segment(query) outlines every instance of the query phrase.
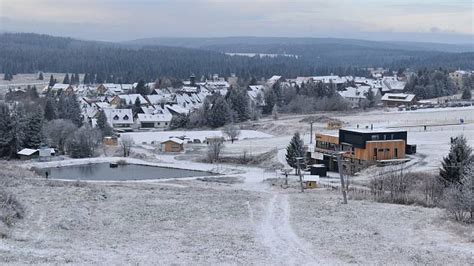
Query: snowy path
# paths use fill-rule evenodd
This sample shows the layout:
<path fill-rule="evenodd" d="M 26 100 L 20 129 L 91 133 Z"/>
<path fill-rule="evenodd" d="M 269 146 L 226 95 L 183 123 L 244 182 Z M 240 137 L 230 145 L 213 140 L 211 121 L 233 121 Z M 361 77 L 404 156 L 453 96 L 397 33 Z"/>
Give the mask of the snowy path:
<path fill-rule="evenodd" d="M 271 197 L 265 209 L 265 213 L 262 221 L 258 228 L 258 236 L 261 237 L 263 243 L 269 250 L 271 258 L 272 264 L 296 265 L 313 264 L 319 263 L 315 259 L 311 251 L 311 247 L 297 236 L 292 229 L 290 222 L 290 207 L 288 199 L 288 195 L 274 192 Z"/>

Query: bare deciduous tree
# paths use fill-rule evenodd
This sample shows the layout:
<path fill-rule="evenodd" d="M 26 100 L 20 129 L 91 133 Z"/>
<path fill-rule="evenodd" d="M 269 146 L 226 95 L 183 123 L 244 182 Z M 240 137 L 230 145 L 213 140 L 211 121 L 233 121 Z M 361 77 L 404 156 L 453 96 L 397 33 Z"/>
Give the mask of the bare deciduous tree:
<path fill-rule="evenodd" d="M 208 142 L 208 149 L 207 153 L 209 162 L 214 163 L 214 162 L 218 162 L 219 160 L 222 149 L 224 147 L 224 143 L 220 140 L 216 139 Z"/>
<path fill-rule="evenodd" d="M 230 125 L 226 125 L 222 130 L 223 134 L 229 137 L 232 143 L 236 140 L 241 133 L 240 129 L 236 126 L 232 124 L 228 124 Z"/>
<path fill-rule="evenodd" d="M 120 145 L 122 149 L 123 153 L 123 156 L 126 157 L 130 155 L 130 151 L 134 143 L 134 142 L 131 136 L 125 135 L 120 138 Z"/>
<path fill-rule="evenodd" d="M 57 148 L 60 154 L 64 154 L 67 141 L 72 137 L 74 133 L 77 129 L 77 126 L 69 120 L 57 119 L 58 120 L 53 120 L 44 125 L 43 130 L 44 135 L 49 145 L 53 147 Z"/>

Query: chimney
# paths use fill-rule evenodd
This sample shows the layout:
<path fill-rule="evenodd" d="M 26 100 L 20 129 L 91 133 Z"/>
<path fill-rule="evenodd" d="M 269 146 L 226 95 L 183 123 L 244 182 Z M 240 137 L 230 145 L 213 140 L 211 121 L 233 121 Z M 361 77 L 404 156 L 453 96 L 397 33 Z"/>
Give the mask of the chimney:
<path fill-rule="evenodd" d="M 196 84 L 195 80 L 196 78 L 194 74 L 193 73 L 190 77 L 190 86 L 193 86 L 193 88 Z"/>

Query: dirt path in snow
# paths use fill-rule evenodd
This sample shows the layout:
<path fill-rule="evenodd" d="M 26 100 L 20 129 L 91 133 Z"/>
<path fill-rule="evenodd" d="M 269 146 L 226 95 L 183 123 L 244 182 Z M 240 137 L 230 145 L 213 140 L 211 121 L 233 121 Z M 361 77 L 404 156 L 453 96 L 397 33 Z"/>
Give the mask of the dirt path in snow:
<path fill-rule="evenodd" d="M 288 195 L 275 192 L 273 192 L 269 201 L 266 207 L 262 222 L 258 227 L 258 235 L 261 239 L 263 243 L 269 250 L 272 262 L 276 264 L 294 265 L 313 264 L 317 263 L 317 262 L 311 253 L 311 247 L 297 236 L 294 232 L 290 222 L 290 207 L 288 197 Z"/>

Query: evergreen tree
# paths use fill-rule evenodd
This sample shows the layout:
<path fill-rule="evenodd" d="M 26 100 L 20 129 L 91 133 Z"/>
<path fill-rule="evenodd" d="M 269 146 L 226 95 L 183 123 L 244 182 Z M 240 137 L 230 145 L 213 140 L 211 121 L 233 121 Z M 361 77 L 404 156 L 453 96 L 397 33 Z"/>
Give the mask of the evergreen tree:
<path fill-rule="evenodd" d="M 41 71 L 39 74 L 38 80 L 44 80 L 43 74 Z"/>
<path fill-rule="evenodd" d="M 369 107 L 374 107 L 375 105 L 375 96 L 373 91 L 372 88 L 370 88 L 366 96 L 369 103 Z"/>
<path fill-rule="evenodd" d="M 268 89 L 264 91 L 264 100 L 265 104 L 263 107 L 263 113 L 266 114 L 271 114 L 272 112 L 273 107 L 276 103 L 276 99 L 275 95 L 271 89 Z"/>
<path fill-rule="evenodd" d="M 56 81 L 53 76 L 53 75 L 50 76 L 49 87 L 53 87 L 55 85 Z"/>
<path fill-rule="evenodd" d="M 70 84 L 70 81 L 69 74 L 67 73 L 64 78 L 63 80 L 63 84 Z"/>
<path fill-rule="evenodd" d="M 442 167 L 440 170 L 440 176 L 445 185 L 459 184 L 461 181 L 461 177 L 464 171 L 465 166 L 469 164 L 473 160 L 472 155 L 472 149 L 467 143 L 467 139 L 463 136 L 458 136 L 460 137 L 452 138 L 452 140 L 449 154 L 443 158 L 442 163 Z"/>
<path fill-rule="evenodd" d="M 9 144 L 10 150 L 9 158 L 18 158 L 17 152 L 23 148 L 23 144 L 25 139 L 25 128 L 26 122 L 25 111 L 22 105 L 16 106 L 14 110 L 11 115 L 11 121 L 12 121 L 10 133 L 10 140 Z"/>
<path fill-rule="evenodd" d="M 113 134 L 113 130 L 111 126 L 109 124 L 107 120 L 107 118 L 104 111 L 102 110 L 101 110 L 98 115 L 97 120 L 97 126 L 99 129 L 102 135 L 102 137 L 110 136 Z"/>
<path fill-rule="evenodd" d="M 231 120 L 231 110 L 229 106 L 225 100 L 221 95 L 218 95 L 214 101 L 213 104 L 208 113 L 208 120 L 209 126 L 215 128 L 223 126 Z"/>
<path fill-rule="evenodd" d="M 5 72 L 4 75 L 4 80 L 9 81 L 11 81 L 13 79 L 13 75 L 9 72 Z"/>
<path fill-rule="evenodd" d="M 29 99 L 34 100 L 39 98 L 39 96 L 36 86 L 31 87 L 29 86 L 28 85 L 26 92 L 26 94 Z"/>
<path fill-rule="evenodd" d="M 89 85 L 90 83 L 90 77 L 88 73 L 85 73 L 84 77 L 83 78 L 83 84 L 85 85 Z"/>
<path fill-rule="evenodd" d="M 134 117 L 139 113 L 142 113 L 140 98 L 138 96 L 135 100 L 135 101 L 132 108 L 132 112 Z"/>
<path fill-rule="evenodd" d="M 148 89 L 145 85 L 144 81 L 142 80 L 140 80 L 137 84 L 136 88 L 135 89 L 136 93 L 141 94 L 139 95 L 145 96 L 149 94 Z"/>
<path fill-rule="evenodd" d="M 48 97 L 45 104 L 44 112 L 44 116 L 45 120 L 49 121 L 53 120 L 57 118 L 56 111 L 56 107 L 55 100 L 49 97 Z"/>
<path fill-rule="evenodd" d="M 26 148 L 36 149 L 40 147 L 43 138 L 42 135 L 43 118 L 43 114 L 42 110 L 38 107 L 34 112 L 29 113 L 26 119 L 26 123 L 24 129 L 24 136 L 23 147 Z"/>
<path fill-rule="evenodd" d="M 230 107 L 234 112 L 235 114 L 234 121 L 242 122 L 248 120 L 250 116 L 249 113 L 249 98 L 246 90 L 241 88 L 235 88 L 231 87 L 228 92 L 226 96 L 226 99 Z"/>
<path fill-rule="evenodd" d="M 59 97 L 58 106 L 58 118 L 63 119 L 68 119 L 72 121 L 79 128 L 82 124 L 82 118 L 80 106 L 79 102 L 77 100 L 77 96 L 74 94 L 66 96 L 63 92 Z"/>
<path fill-rule="evenodd" d="M 303 140 L 301 139 L 300 134 L 296 132 L 290 142 L 290 143 L 287 148 L 286 160 L 288 164 L 289 165 L 293 168 L 297 169 L 298 167 L 296 158 L 301 157 L 305 158 L 305 153 Z"/>
<path fill-rule="evenodd" d="M 74 76 L 74 83 L 72 83 L 76 85 L 80 84 L 80 78 L 78 73 L 75 73 Z"/>
<path fill-rule="evenodd" d="M 460 97 L 464 100 L 471 100 L 472 96 L 471 90 L 470 88 L 466 88 L 463 90 L 462 97 Z"/>
<path fill-rule="evenodd" d="M 11 149 L 10 145 L 13 137 L 12 134 L 13 123 L 9 108 L 6 104 L 0 103 L 0 157 L 9 157 L 11 153 Z"/>

